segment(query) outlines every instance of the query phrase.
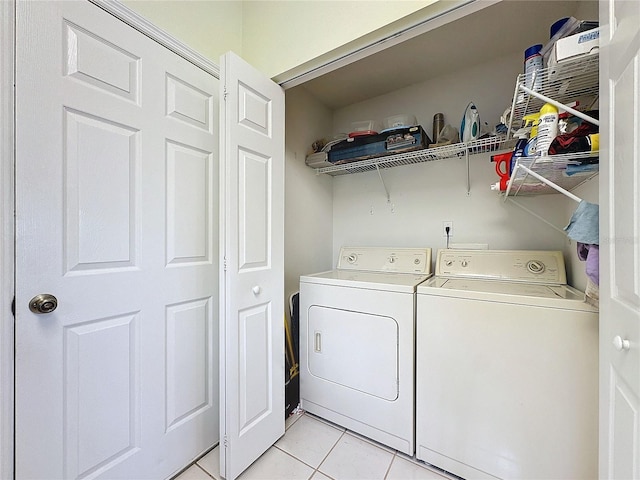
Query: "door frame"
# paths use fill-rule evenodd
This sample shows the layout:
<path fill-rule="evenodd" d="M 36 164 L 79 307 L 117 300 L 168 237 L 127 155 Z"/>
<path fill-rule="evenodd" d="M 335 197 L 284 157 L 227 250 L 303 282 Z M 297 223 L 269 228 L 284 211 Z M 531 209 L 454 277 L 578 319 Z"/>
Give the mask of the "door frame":
<path fill-rule="evenodd" d="M 15 206 L 14 197 L 14 168 L 15 160 L 14 139 L 15 119 L 14 115 L 15 43 L 15 0 L 0 1 L 0 25 L 2 25 L 0 41 L 0 167 L 0 227 L 1 231 L 0 240 L 0 403 L 0 478 L 13 478 L 13 467 L 14 447 L 13 443 L 14 423 L 14 323 L 11 308 L 14 292 L 14 225 L 13 214 Z"/>
<path fill-rule="evenodd" d="M 12 305 L 15 289 L 15 224 L 14 220 L 15 206 L 15 80 L 16 11 L 17 0 L 2 0 L 0 4 L 0 23 L 2 27 L 0 37 L 0 233 L 0 410 L 0 478 L 14 478 L 14 374 L 15 362 L 14 339 L 14 320 Z M 218 65 L 161 29 L 116 0 L 87 0 L 154 41 L 218 79 L 220 78 Z M 221 292 L 224 287 L 220 285 Z"/>

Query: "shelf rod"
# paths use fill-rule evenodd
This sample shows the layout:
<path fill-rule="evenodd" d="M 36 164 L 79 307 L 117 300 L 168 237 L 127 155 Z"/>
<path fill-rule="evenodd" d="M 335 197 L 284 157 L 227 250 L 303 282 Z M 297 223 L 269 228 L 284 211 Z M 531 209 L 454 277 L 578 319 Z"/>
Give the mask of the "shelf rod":
<path fill-rule="evenodd" d="M 535 91 L 527 87 L 522 84 L 518 87 L 523 91 L 530 95 L 534 96 L 542 100 L 555 106 L 560 109 L 568 112 L 575 116 L 581 118 L 594 125 L 599 126 L 600 124 L 598 119 L 595 119 L 579 111 L 565 105 L 553 99 Z"/>
<path fill-rule="evenodd" d="M 579 203 L 583 200 L 581 198 L 575 195 L 551 181 L 535 172 L 529 168 L 519 164 L 517 164 L 515 169 L 509 182 L 505 194 L 506 197 L 508 197 L 513 182 L 514 176 L 518 169 L 522 169 L 523 170 L 545 184 L 559 192 L 578 203 Z"/>
<path fill-rule="evenodd" d="M 391 203 L 390 196 L 389 192 L 384 181 L 383 177 L 382 177 L 380 169 L 378 165 L 375 165 L 380 179 L 384 189 L 386 196 L 388 205 L 389 204 Z"/>
<path fill-rule="evenodd" d="M 469 149 L 465 150 L 466 163 L 467 183 L 467 196 L 470 196 L 470 168 L 469 153 Z"/>
<path fill-rule="evenodd" d="M 513 118 L 513 114 L 515 111 L 516 104 L 519 88 L 519 86 L 517 82 L 516 85 L 513 98 L 510 112 L 508 121 L 507 132 L 507 139 L 512 137 Z"/>

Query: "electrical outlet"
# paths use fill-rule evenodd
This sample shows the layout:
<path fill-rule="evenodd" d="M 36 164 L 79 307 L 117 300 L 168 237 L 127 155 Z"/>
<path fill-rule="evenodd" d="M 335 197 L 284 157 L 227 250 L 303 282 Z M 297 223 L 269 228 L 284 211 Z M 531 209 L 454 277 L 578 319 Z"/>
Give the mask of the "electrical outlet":
<path fill-rule="evenodd" d="M 444 237 L 448 237 L 446 236 L 452 237 L 453 235 L 453 222 L 451 221 L 443 221 L 442 224 L 442 236 Z M 448 235 L 447 232 L 447 226 L 449 229 Z"/>

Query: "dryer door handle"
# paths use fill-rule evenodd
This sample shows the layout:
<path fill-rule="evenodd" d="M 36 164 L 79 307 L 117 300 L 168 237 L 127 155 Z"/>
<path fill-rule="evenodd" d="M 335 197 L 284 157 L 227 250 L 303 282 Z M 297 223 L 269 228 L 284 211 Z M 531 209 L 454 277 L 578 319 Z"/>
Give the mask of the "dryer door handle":
<path fill-rule="evenodd" d="M 314 335 L 314 351 L 320 353 L 322 349 L 322 343 L 321 332 L 316 331 Z"/>

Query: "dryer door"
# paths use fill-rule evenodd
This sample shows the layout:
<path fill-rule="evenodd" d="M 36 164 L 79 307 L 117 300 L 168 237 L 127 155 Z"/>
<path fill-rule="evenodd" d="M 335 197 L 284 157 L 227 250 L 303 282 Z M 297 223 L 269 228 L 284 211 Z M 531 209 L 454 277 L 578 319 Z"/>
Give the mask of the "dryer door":
<path fill-rule="evenodd" d="M 391 317 L 315 305 L 309 309 L 308 352 L 308 367 L 311 374 L 324 380 L 392 402 L 398 398 L 398 358 L 399 330 L 397 322 Z"/>

